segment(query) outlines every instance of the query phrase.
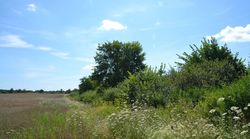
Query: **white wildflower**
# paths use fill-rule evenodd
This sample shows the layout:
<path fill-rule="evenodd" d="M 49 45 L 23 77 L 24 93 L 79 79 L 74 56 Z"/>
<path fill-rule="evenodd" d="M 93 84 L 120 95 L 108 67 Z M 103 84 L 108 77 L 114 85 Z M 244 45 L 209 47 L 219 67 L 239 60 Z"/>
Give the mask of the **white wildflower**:
<path fill-rule="evenodd" d="M 226 112 L 221 115 L 224 116 L 228 114 Z"/>
<path fill-rule="evenodd" d="M 243 135 L 249 132 L 247 131 L 249 130 L 244 130 L 239 134 Z"/>
<path fill-rule="evenodd" d="M 214 113 L 216 110 L 217 109 L 212 109 L 208 112 L 210 113 Z"/>
<path fill-rule="evenodd" d="M 239 109 L 239 107 L 233 106 L 229 109 L 233 110 L 231 111 L 235 111 Z"/>
<path fill-rule="evenodd" d="M 239 109 L 234 111 L 238 114 L 242 112 L 242 111 L 243 110 Z"/>
<path fill-rule="evenodd" d="M 248 110 L 248 107 L 245 107 L 242 109 L 247 110 Z"/>
<path fill-rule="evenodd" d="M 224 97 L 220 97 L 217 101 L 217 103 L 219 103 L 225 100 L 225 98 Z"/>
<path fill-rule="evenodd" d="M 236 121 L 238 121 L 240 118 L 241 117 L 235 116 L 232 118 Z"/>
<path fill-rule="evenodd" d="M 247 106 L 250 107 L 250 103 L 249 102 Z"/>

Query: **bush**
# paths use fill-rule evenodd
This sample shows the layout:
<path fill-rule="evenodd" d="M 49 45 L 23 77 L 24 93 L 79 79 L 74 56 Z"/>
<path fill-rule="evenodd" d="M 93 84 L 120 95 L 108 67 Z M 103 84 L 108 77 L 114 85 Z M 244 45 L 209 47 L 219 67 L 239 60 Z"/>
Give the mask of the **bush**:
<path fill-rule="evenodd" d="M 200 48 L 195 45 L 191 46 L 192 50 L 191 54 L 183 53 L 183 56 L 179 56 L 180 59 L 184 61 L 184 63 L 179 63 L 180 73 L 177 77 L 176 81 L 177 86 L 183 89 L 191 87 L 209 87 L 220 86 L 231 83 L 242 76 L 246 74 L 246 68 L 244 64 L 242 59 L 238 58 L 238 54 L 234 54 L 225 46 L 219 46 L 216 40 L 213 38 L 209 40 L 204 39 Z"/>
<path fill-rule="evenodd" d="M 229 114 L 233 108 L 237 106 L 238 112 L 242 111 L 242 118 L 249 121 L 250 119 L 250 91 L 249 93 L 250 87 L 250 76 L 248 75 L 229 86 L 226 86 L 221 89 L 218 89 L 215 91 L 207 93 L 204 101 L 200 102 L 199 107 L 200 105 L 201 110 L 205 112 L 206 113 L 211 110 L 214 109 L 220 116 L 224 114 L 229 115 Z"/>
<path fill-rule="evenodd" d="M 127 98 L 129 103 L 132 104 L 136 102 L 142 104 L 146 103 L 147 105 L 156 107 L 159 106 L 164 106 L 167 102 L 167 98 L 171 90 L 171 87 L 168 80 L 166 76 L 160 75 L 158 71 L 154 71 L 151 69 L 147 69 L 147 70 L 139 72 L 133 75 L 130 75 L 128 79 L 126 79 L 123 83 L 118 86 L 118 89 L 122 90 L 123 93 L 127 94 Z"/>
<path fill-rule="evenodd" d="M 81 101 L 83 101 L 85 103 L 93 103 L 98 101 L 99 98 L 100 100 L 100 96 L 95 92 L 97 91 L 92 90 L 91 91 L 87 91 L 84 93 L 80 95 Z"/>
<path fill-rule="evenodd" d="M 181 70 L 174 76 L 172 78 L 172 83 L 177 87 L 175 88 L 179 88 L 183 90 L 190 88 L 197 87 L 203 87 L 207 88 L 214 87 L 221 87 L 224 85 L 231 83 L 234 78 L 236 78 L 232 76 L 235 71 L 233 65 L 229 64 L 227 60 L 221 61 L 216 60 L 214 61 L 205 61 L 201 63 L 197 64 L 191 64 L 186 66 Z"/>
<path fill-rule="evenodd" d="M 81 80 L 81 82 L 79 86 L 79 92 L 80 94 L 84 93 L 84 92 L 89 90 L 93 90 L 98 86 L 97 82 L 89 77 L 83 77 Z"/>
<path fill-rule="evenodd" d="M 115 99 L 119 98 L 120 94 L 118 93 L 120 92 L 118 88 L 110 88 L 108 89 L 107 89 L 104 91 L 103 98 L 105 101 L 109 101 L 113 103 L 114 105 Z"/>

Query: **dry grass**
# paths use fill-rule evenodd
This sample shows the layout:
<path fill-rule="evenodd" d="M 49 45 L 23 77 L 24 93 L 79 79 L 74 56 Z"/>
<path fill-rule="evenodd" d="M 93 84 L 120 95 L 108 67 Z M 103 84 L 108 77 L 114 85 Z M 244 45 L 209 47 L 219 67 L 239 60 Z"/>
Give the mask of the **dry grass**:
<path fill-rule="evenodd" d="M 26 128 L 32 126 L 32 121 L 34 117 L 42 113 L 56 111 L 63 112 L 67 111 L 67 102 L 66 102 L 63 94 L 45 94 L 25 93 L 21 93 L 19 94 L 0 94 L 0 138 L 4 138 L 7 131 L 23 128 Z"/>

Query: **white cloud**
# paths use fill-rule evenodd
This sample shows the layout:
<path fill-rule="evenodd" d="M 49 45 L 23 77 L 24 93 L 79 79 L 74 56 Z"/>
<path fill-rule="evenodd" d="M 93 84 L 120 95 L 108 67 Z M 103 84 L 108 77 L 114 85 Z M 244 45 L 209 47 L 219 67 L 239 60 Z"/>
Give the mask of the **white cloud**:
<path fill-rule="evenodd" d="M 93 70 L 96 65 L 94 64 L 88 64 L 90 65 L 86 65 L 81 69 L 84 70 L 89 70 L 87 71 Z"/>
<path fill-rule="evenodd" d="M 26 9 L 31 12 L 36 12 L 37 8 L 37 6 L 35 4 L 31 3 L 32 4 L 28 4 Z"/>
<path fill-rule="evenodd" d="M 92 58 L 79 57 L 75 57 L 74 59 L 79 61 L 86 62 L 94 62 L 94 59 Z"/>
<path fill-rule="evenodd" d="M 70 53 L 61 52 L 57 51 L 55 52 L 51 52 L 50 54 L 63 59 L 68 59 L 69 57 L 68 58 L 69 54 Z"/>
<path fill-rule="evenodd" d="M 33 45 L 26 42 L 19 37 L 21 36 L 15 35 L 6 35 L 4 36 L 0 36 L 0 47 L 15 48 L 29 48 L 33 47 Z"/>
<path fill-rule="evenodd" d="M 44 46 L 40 46 L 31 44 L 21 39 L 21 37 L 17 35 L 3 35 L 5 36 L 0 36 L 0 49 L 1 47 L 6 48 L 24 48 L 33 49 L 46 52 L 54 56 L 58 57 L 62 59 L 69 59 L 79 61 L 89 62 L 93 62 L 95 60 L 92 58 L 74 57 L 70 57 L 69 53 L 59 51 L 54 49 L 50 47 Z"/>
<path fill-rule="evenodd" d="M 223 29 L 218 33 L 214 35 L 211 36 L 214 37 L 224 42 L 250 42 L 250 24 L 249 24 L 245 27 L 240 26 L 232 27 L 228 26 Z"/>
<path fill-rule="evenodd" d="M 44 46 L 42 46 L 38 47 L 39 50 L 46 51 L 51 51 L 52 49 L 52 48 Z"/>
<path fill-rule="evenodd" d="M 107 31 L 114 30 L 126 30 L 127 28 L 128 27 L 116 21 L 113 21 L 106 19 L 102 21 L 102 25 L 97 29 L 100 30 Z"/>

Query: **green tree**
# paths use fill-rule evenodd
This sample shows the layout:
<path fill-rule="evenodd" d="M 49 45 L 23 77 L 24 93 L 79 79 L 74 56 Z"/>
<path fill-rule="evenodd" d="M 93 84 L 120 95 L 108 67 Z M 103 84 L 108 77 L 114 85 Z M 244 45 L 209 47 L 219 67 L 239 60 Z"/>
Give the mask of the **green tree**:
<path fill-rule="evenodd" d="M 184 61 L 184 63 L 177 63 L 180 68 L 180 76 L 175 80 L 180 82 L 181 88 L 187 88 L 185 87 L 195 86 L 199 87 L 204 86 L 216 86 L 221 85 L 226 83 L 230 83 L 236 79 L 237 79 L 246 73 L 246 68 L 242 59 L 238 58 L 238 53 L 234 54 L 227 48 L 226 44 L 223 46 L 219 46 L 215 38 L 209 39 L 204 39 L 200 48 L 195 45 L 191 46 L 192 51 L 190 55 L 184 52 L 182 56 L 178 55 L 180 59 Z"/>
<path fill-rule="evenodd" d="M 83 77 L 81 80 L 80 78 L 81 82 L 79 86 L 79 93 L 81 94 L 89 90 L 92 90 L 96 88 L 97 86 L 97 82 L 89 77 Z"/>
<path fill-rule="evenodd" d="M 91 78 L 95 80 L 100 84 L 107 87 L 112 87 L 116 85 L 130 75 L 128 74 L 130 73 L 134 73 L 139 71 L 145 68 L 145 64 L 143 63 L 145 54 L 142 49 L 142 47 L 139 42 L 129 42 L 125 43 L 117 41 L 112 41 L 114 42 L 107 42 L 103 44 L 99 44 L 97 50 L 96 56 L 95 57 L 95 61 L 97 65 L 94 69 L 94 73 L 92 74 Z"/>

